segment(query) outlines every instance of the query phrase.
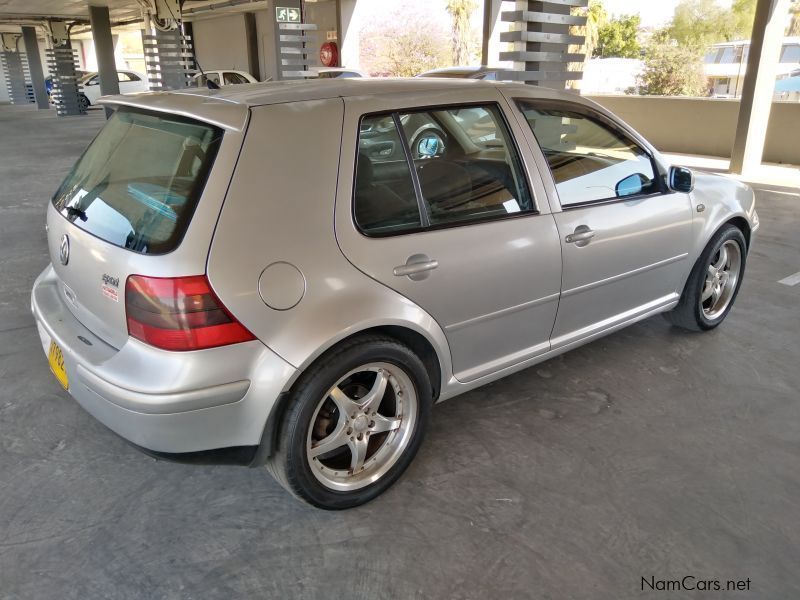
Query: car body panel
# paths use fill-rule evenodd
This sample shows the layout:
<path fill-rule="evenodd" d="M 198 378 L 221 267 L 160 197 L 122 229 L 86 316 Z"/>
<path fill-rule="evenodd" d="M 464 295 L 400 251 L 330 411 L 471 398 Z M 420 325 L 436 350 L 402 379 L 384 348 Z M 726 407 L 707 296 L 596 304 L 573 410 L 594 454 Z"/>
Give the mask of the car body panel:
<path fill-rule="evenodd" d="M 115 245 L 83 230 L 61 215 L 50 202 L 47 209 L 48 246 L 51 263 L 58 277 L 61 296 L 70 310 L 80 322 L 113 347 L 120 348 L 129 340 L 125 312 L 125 283 L 129 275 L 140 274 L 156 277 L 168 277 L 204 274 L 209 243 L 243 138 L 243 132 L 230 131 L 224 135 L 215 161 L 186 232 L 177 248 L 165 255 L 140 254 Z M 61 263 L 60 252 L 64 235 L 69 239 L 69 262 L 65 265 Z M 109 283 L 105 277 L 115 280 Z"/>
<path fill-rule="evenodd" d="M 102 324 L 70 308 L 55 267 L 48 267 L 33 286 L 32 305 L 45 349 L 52 338 L 62 347 L 73 396 L 89 411 L 120 434 L 143 447 L 166 452 L 186 452 L 226 446 L 257 444 L 278 399 L 323 352 L 350 336 L 379 327 L 402 327 L 423 337 L 437 355 L 441 374 L 439 400 L 447 399 L 547 359 L 673 306 L 694 262 L 716 230 L 732 219 L 743 219 L 751 230 L 758 226 L 751 189 L 730 179 L 697 173 L 695 191 L 593 207 L 595 224 L 610 240 L 580 248 L 564 248 L 563 236 L 586 217 L 574 209 L 563 210 L 546 160 L 514 102 L 516 98 L 547 98 L 579 103 L 606 114 L 653 155 L 663 175 L 670 166 L 647 141 L 596 104 L 576 96 L 523 85 L 432 78 L 408 80 L 334 79 L 323 82 L 284 82 L 104 98 L 103 103 L 174 113 L 224 127 L 223 143 L 183 243 L 166 256 L 137 255 L 76 233 L 76 243 L 86 249 L 72 258 L 88 265 L 85 279 L 72 279 L 80 296 L 93 290 L 102 264 L 123 278 L 132 273 L 169 277 L 205 273 L 221 301 L 259 340 L 227 347 L 184 353 L 163 352 L 114 332 L 104 332 Z M 378 110 L 460 104 L 492 100 L 500 105 L 515 137 L 540 214 L 383 240 L 366 239 L 353 226 L 351 203 L 360 115 Z M 386 267 L 401 263 L 420 243 L 446 266 L 453 260 L 461 269 L 448 282 L 452 310 L 418 294 L 416 287 L 386 275 Z M 275 264 L 292 265 L 300 275 L 298 301 L 289 307 L 270 307 L 273 292 L 283 290 L 287 269 L 270 270 Z M 504 277 L 545 281 L 527 301 L 517 290 L 488 291 L 503 286 Z M 72 226 L 58 214 L 49 214 L 51 261 L 58 263 L 57 241 Z M 529 326 L 553 327 L 560 297 L 559 315 L 572 315 L 552 344 Z M 515 344 L 463 350 L 498 329 Z M 684 254 L 683 258 L 641 272 L 654 276 L 637 280 L 637 270 Z M 511 252 L 506 268 L 496 268 L 502 247 Z M 521 317 L 518 333 L 504 319 L 513 313 Z M 514 239 L 533 244 L 531 253 L 511 246 Z M 485 246 L 485 241 L 506 236 L 505 246 Z M 585 285 L 599 295 L 594 298 L 577 292 Z M 468 261 L 473 246 L 481 246 L 474 264 Z M 104 321 L 102 311 L 88 308 L 89 313 Z M 562 251 L 565 263 L 563 286 L 560 281 Z M 535 340 L 525 346 L 525 334 Z"/>
<path fill-rule="evenodd" d="M 119 350 L 107 344 L 74 317 L 64 301 L 55 272 L 49 265 L 35 281 L 31 302 L 43 349 L 47 353 L 51 341 L 57 343 L 63 354 L 71 395 L 89 412 L 108 427 L 137 445 L 160 452 L 181 453 L 236 446 L 257 445 L 260 441 L 268 415 L 287 382 L 295 376 L 295 369 L 258 341 L 199 351 L 178 353 L 160 350 L 130 338 Z"/>
<path fill-rule="evenodd" d="M 371 278 L 398 292 L 431 314 L 444 330 L 448 339 L 456 378 L 461 381 L 468 381 L 550 349 L 549 338 L 556 312 L 561 279 L 561 262 L 557 231 L 547 202 L 539 203 L 540 214 L 523 215 L 513 218 L 380 238 L 369 238 L 360 233 L 354 225 L 352 215 L 353 177 L 341 177 L 337 197 L 336 222 L 337 240 L 350 261 Z M 448 102 L 439 93 L 413 96 L 391 95 L 347 99 L 342 141 L 341 172 L 354 172 L 361 115 L 422 106 L 447 106 Z M 405 264 L 408 258 L 418 253 L 440 262 L 427 278 L 418 281 L 393 275 L 393 268 Z M 461 93 L 458 104 L 493 105 L 503 108 L 503 99 L 494 89 L 484 89 Z M 530 186 L 537 199 L 544 197 L 541 187 Z M 513 136 L 518 136 L 514 122 L 507 119 Z M 520 158 L 530 165 L 530 157 L 526 154 Z"/>
<path fill-rule="evenodd" d="M 118 77 L 129 75 L 137 79 L 133 81 L 123 80 L 118 81 L 119 90 L 120 94 L 139 93 L 148 91 L 149 88 L 147 78 L 144 74 L 133 71 L 125 70 L 118 70 Z M 92 105 L 96 104 L 101 96 L 101 89 L 99 77 L 98 73 L 88 73 L 82 83 L 82 92 Z"/>
<path fill-rule="evenodd" d="M 253 108 L 250 127 L 211 246 L 207 269 L 209 280 L 223 302 L 246 327 L 289 363 L 301 369 L 338 341 L 361 331 L 380 326 L 403 326 L 424 336 L 436 348 L 446 368 L 449 363 L 449 351 L 440 328 L 425 311 L 400 295 L 366 277 L 351 264 L 340 251 L 334 233 L 334 203 L 336 195 L 343 110 L 343 100 L 336 98 Z M 290 310 L 274 310 L 267 305 L 259 292 L 259 280 L 269 293 L 270 281 L 261 278 L 266 268 L 277 263 L 294 265 L 305 281 L 302 297 Z M 284 151 L 274 140 L 315 139 L 315 143 L 305 146 L 301 161 L 296 154 Z"/>

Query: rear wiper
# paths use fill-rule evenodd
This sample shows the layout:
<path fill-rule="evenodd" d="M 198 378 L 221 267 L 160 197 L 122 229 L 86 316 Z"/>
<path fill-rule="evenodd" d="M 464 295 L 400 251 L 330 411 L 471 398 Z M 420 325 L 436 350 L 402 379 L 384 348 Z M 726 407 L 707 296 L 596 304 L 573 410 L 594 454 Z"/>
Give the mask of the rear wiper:
<path fill-rule="evenodd" d="M 84 222 L 86 222 L 88 218 L 86 212 L 78 208 L 68 206 L 65 208 L 68 217 L 75 217 L 79 218 Z"/>

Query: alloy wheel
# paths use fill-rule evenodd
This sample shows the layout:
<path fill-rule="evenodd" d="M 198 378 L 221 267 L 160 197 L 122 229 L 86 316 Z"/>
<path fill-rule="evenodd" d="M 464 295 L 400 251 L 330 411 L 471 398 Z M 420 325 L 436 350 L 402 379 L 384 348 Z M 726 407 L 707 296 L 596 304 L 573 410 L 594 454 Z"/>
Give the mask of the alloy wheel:
<path fill-rule="evenodd" d="M 338 491 L 353 491 L 374 483 L 387 473 L 402 455 L 412 437 L 418 414 L 418 402 L 415 388 L 409 376 L 398 366 L 383 362 L 373 362 L 361 366 L 349 372 L 337 381 L 320 400 L 313 414 L 307 435 L 306 454 L 309 466 L 315 477 L 327 488 Z"/>

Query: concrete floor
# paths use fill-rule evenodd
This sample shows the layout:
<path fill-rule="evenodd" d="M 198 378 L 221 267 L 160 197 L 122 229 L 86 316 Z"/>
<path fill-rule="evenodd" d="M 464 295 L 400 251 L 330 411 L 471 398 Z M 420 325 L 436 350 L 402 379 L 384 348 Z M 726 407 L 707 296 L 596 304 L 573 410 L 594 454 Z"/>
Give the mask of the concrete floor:
<path fill-rule="evenodd" d="M 50 374 L 29 311 L 29 288 L 46 263 L 44 215 L 49 196 L 102 122 L 102 113 L 62 119 L 2 106 L 0 118 L 0 598 L 267 598 L 592 599 L 729 597 L 786 600 L 800 595 L 800 288 L 775 283 L 800 269 L 800 197 L 799 190 L 758 188 L 762 225 L 737 305 L 724 326 L 709 334 L 691 334 L 671 329 L 657 317 L 435 408 L 431 432 L 413 466 L 395 487 L 372 504 L 344 513 L 319 512 L 293 500 L 262 471 L 235 467 L 200 467 L 158 462 L 136 451 L 86 414 L 63 392 Z M 673 579 L 687 575 L 705 579 L 751 579 L 750 593 L 642 593 L 642 578 Z"/>

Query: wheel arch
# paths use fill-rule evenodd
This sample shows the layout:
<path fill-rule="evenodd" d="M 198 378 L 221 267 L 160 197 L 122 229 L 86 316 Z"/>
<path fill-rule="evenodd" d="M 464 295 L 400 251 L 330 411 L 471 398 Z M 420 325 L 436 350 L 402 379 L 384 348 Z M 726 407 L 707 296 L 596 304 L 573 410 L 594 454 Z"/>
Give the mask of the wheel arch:
<path fill-rule="evenodd" d="M 750 249 L 752 229 L 747 219 L 742 216 L 734 216 L 718 227 L 712 235 L 711 238 L 723 227 L 729 224 L 733 225 L 742 231 L 748 249 Z"/>
<path fill-rule="evenodd" d="M 421 360 L 428 374 L 432 387 L 432 397 L 435 402 L 439 398 L 443 382 L 443 373 L 447 366 L 443 362 L 433 342 L 424 334 L 408 326 L 393 324 L 383 324 L 363 328 L 333 341 L 324 347 L 299 368 L 295 375 L 275 402 L 268 416 L 259 446 L 251 463 L 251 467 L 261 466 L 272 456 L 276 449 L 276 443 L 280 436 L 280 426 L 294 389 L 301 377 L 311 366 L 324 359 L 327 354 L 345 343 L 357 338 L 376 334 L 390 337 L 408 346 Z"/>

